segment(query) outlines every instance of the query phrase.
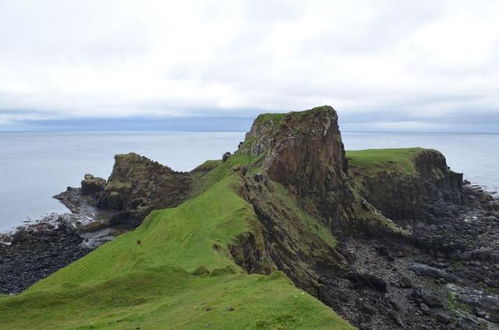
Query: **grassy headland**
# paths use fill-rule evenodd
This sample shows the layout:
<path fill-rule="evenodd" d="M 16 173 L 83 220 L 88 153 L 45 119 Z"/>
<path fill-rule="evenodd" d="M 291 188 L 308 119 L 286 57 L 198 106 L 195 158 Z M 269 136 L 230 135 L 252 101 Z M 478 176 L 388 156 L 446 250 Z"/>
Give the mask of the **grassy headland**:
<path fill-rule="evenodd" d="M 238 235 L 252 230 L 257 221 L 253 208 L 234 191 L 240 180 L 238 174 L 232 174 L 229 168 L 237 163 L 246 163 L 251 160 L 238 157 L 227 163 L 215 164 L 200 186 L 198 196 L 176 207 L 152 212 L 140 227 L 100 247 L 85 257 L 39 282 L 22 294 L 12 297 L 0 297 L 0 323 L 10 329 L 30 328 L 35 329 L 59 328 L 188 329 L 208 328 L 225 329 L 351 329 L 350 325 L 317 299 L 296 288 L 286 276 L 277 271 L 269 275 L 246 274 L 230 257 L 228 246 Z"/>

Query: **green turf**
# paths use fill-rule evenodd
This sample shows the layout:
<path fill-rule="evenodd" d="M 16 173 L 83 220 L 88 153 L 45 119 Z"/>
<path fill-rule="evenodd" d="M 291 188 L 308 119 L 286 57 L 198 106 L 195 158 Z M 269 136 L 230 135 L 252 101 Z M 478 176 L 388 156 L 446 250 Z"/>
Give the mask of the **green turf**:
<path fill-rule="evenodd" d="M 209 160 L 197 167 L 194 171 L 194 186 L 192 195 L 196 196 L 209 188 L 224 178 L 228 176 L 235 170 L 243 166 L 247 166 L 259 160 L 259 157 L 251 156 L 247 154 L 236 154 L 229 157 L 225 162 L 221 160 Z M 209 171 L 204 173 L 203 169 L 209 169 Z"/>
<path fill-rule="evenodd" d="M 416 175 L 417 173 L 413 161 L 414 157 L 426 149 L 421 148 L 404 148 L 400 149 L 378 149 L 354 150 L 346 151 L 346 155 L 349 163 L 349 167 L 351 170 L 360 172 L 364 175 L 368 175 L 380 171 L 401 171 L 410 175 Z"/>
<path fill-rule="evenodd" d="M 256 219 L 252 207 L 234 192 L 240 180 L 237 174 L 228 175 L 228 168 L 244 160 L 235 158 L 224 165 L 218 164 L 206 180 L 203 193 L 175 208 L 156 211 L 150 214 L 140 227 L 100 247 L 85 257 L 39 282 L 22 294 L 14 297 L 0 297 L 0 327 L 7 329 L 42 329 L 65 328 L 91 329 L 96 328 L 144 329 L 351 329 L 351 326 L 318 300 L 296 288 L 285 276 L 278 272 L 268 275 L 248 275 L 231 260 L 227 247 L 238 235 L 251 230 Z"/>

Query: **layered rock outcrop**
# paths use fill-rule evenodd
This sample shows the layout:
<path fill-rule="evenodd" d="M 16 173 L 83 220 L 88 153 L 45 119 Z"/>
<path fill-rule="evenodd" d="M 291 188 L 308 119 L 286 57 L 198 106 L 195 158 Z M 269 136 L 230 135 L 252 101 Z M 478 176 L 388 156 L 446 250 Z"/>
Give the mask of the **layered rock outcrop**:
<path fill-rule="evenodd" d="M 122 210 L 122 212 L 114 216 L 111 221 L 115 223 L 127 223 L 132 225 L 136 225 L 140 224 L 144 217 L 154 209 L 158 209 L 176 206 L 187 199 L 191 186 L 191 178 L 188 173 L 176 172 L 166 166 L 162 165 L 147 158 L 134 153 L 115 156 L 115 162 L 112 173 L 98 203 L 98 207 Z"/>
<path fill-rule="evenodd" d="M 419 148 L 407 149 L 408 153 L 404 156 L 409 163 L 404 166 L 396 166 L 390 157 L 397 157 L 395 149 L 392 156 L 386 149 L 368 151 L 373 155 L 384 153 L 389 155 L 384 157 L 384 163 L 376 164 L 358 162 L 355 152 L 351 152 L 349 171 L 350 180 L 361 195 L 390 219 L 407 221 L 424 219 L 430 220 L 437 216 L 452 214 L 456 207 L 463 204 L 463 175 L 450 170 L 443 155 L 439 151 Z"/>
<path fill-rule="evenodd" d="M 357 194 L 349 184 L 347 176 L 348 164 L 338 125 L 338 117 L 336 112 L 331 106 L 322 106 L 306 111 L 283 114 L 268 114 L 260 115 L 255 121 L 243 144 L 241 144 L 238 152 L 262 157 L 262 169 L 271 179 L 283 185 L 292 193 L 299 197 L 299 204 L 306 210 L 322 219 L 335 234 L 356 232 L 360 231 L 373 232 L 386 229 L 390 221 L 375 212 L 374 208 Z"/>

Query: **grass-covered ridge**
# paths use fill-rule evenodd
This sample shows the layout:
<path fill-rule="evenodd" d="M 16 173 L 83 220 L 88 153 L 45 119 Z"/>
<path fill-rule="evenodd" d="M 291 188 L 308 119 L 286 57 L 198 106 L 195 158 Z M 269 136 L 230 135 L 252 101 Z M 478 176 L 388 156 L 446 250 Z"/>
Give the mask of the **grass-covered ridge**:
<path fill-rule="evenodd" d="M 91 328 L 146 329 L 347 329 L 353 328 L 329 308 L 310 295 L 299 290 L 279 271 L 269 275 L 249 275 L 234 263 L 227 248 L 238 235 L 258 228 L 253 208 L 235 192 L 240 180 L 239 173 L 232 174 L 231 167 L 252 161 L 241 156 L 224 163 L 212 163 L 199 188 L 198 195 L 177 207 L 152 212 L 140 227 L 100 247 L 85 257 L 39 282 L 22 294 L 12 297 L 0 297 L 0 324 L 7 329 Z"/>

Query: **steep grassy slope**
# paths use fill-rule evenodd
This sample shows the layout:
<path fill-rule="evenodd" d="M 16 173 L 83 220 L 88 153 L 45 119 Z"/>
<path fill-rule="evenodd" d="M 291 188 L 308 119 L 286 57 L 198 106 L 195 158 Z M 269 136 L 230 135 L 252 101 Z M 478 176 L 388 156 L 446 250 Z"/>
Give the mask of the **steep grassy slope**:
<path fill-rule="evenodd" d="M 351 329 L 350 325 L 337 316 L 332 310 L 308 294 L 298 289 L 280 272 L 275 272 L 270 275 L 247 274 L 232 261 L 227 246 L 238 236 L 246 232 L 254 231 L 258 224 L 252 207 L 234 192 L 240 181 L 239 173 L 228 175 L 227 168 L 216 167 L 211 176 L 204 192 L 175 208 L 155 211 L 134 231 L 123 235 L 99 248 L 87 256 L 38 283 L 19 296 L 9 297 L 0 297 L 0 326 L 9 329 L 29 328 L 34 329 L 62 328 L 185 329 L 213 328 L 220 329 Z"/>

